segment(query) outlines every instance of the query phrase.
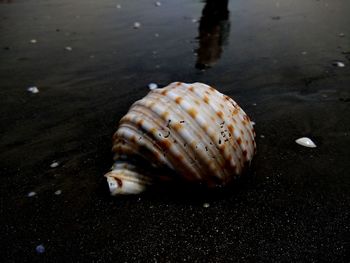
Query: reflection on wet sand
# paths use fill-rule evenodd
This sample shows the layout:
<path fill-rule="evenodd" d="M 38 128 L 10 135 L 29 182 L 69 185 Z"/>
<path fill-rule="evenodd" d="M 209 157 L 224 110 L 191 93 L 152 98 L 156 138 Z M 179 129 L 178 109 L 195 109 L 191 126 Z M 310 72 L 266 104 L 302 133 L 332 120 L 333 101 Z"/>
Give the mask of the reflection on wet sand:
<path fill-rule="evenodd" d="M 219 59 L 221 55 L 222 51 L 222 46 L 226 44 L 228 37 L 230 29 L 229 15 L 228 4 L 228 0 L 207 0 L 203 10 L 201 20 L 200 18 L 199 33 L 199 47 L 197 50 L 197 54 L 196 69 L 205 69 L 209 68 L 215 64 Z"/>

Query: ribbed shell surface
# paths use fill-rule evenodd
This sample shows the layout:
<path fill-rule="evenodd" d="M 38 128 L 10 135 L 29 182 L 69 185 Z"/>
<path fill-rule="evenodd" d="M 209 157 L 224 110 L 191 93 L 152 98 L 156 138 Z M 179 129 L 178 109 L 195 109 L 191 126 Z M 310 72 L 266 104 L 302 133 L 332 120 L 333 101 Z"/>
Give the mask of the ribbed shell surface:
<path fill-rule="evenodd" d="M 163 88 L 150 91 L 147 96 L 133 104 L 128 112 L 120 121 L 118 130 L 113 137 L 113 148 L 116 160 L 130 156 L 141 156 L 155 167 L 167 167 L 174 170 L 186 180 L 201 182 L 209 186 L 224 185 L 242 172 L 245 165 L 252 160 L 256 147 L 254 138 L 255 133 L 250 119 L 234 100 L 211 87 L 201 83 L 188 84 L 180 82 L 174 82 Z"/>

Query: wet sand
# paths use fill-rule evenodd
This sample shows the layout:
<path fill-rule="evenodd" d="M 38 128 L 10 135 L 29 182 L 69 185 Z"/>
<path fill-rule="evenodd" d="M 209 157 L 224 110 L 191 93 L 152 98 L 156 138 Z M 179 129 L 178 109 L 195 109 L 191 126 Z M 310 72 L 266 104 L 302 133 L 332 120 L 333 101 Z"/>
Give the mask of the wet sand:
<path fill-rule="evenodd" d="M 227 5 L 217 5 L 212 2 L 163 0 L 158 7 L 154 1 L 13 1 L 0 1 L 0 169 L 1 262 L 27 262 L 32 261 L 63 262 L 206 261 L 210 262 L 239 261 L 289 262 L 306 261 L 346 262 L 346 256 L 349 252 L 349 196 L 350 62 L 350 3 L 345 0 L 324 1 L 278 0 L 229 1 Z M 103 175 L 112 165 L 111 137 L 119 120 L 133 102 L 147 94 L 149 82 L 165 85 L 174 81 L 208 83 L 235 99 L 256 123 L 258 153 L 253 162 L 250 172 L 223 193 L 210 194 L 194 192 L 183 193 L 182 186 L 176 186 L 172 193 L 150 193 L 142 196 L 122 198 L 110 197 Z M 310 136 L 318 148 L 311 149 L 296 145 L 295 138 Z M 26 90 L 31 86 L 37 86 L 40 93 L 32 94 Z M 334 62 L 343 62 L 345 67 L 333 66 Z M 134 22 L 140 22 L 140 28 L 134 29 Z M 41 244 L 46 251 L 35 250 Z M 56 161 L 59 165 L 53 168 L 49 166 Z"/>

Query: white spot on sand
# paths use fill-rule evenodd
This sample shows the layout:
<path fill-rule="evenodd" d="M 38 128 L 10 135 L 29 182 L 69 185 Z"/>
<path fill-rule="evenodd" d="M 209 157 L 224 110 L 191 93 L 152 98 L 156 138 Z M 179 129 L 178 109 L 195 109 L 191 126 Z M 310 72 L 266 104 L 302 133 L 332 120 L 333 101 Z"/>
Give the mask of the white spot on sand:
<path fill-rule="evenodd" d="M 55 161 L 54 162 L 50 164 L 51 169 L 52 168 L 55 168 L 59 166 L 59 162 Z"/>
<path fill-rule="evenodd" d="M 340 61 L 335 61 L 337 62 L 333 62 L 333 64 L 334 66 L 342 68 L 346 66 L 345 65 L 344 63 Z"/>
<path fill-rule="evenodd" d="M 139 22 L 135 22 L 134 25 L 134 29 L 137 29 L 141 27 L 141 23 Z"/>
<path fill-rule="evenodd" d="M 33 192 L 29 192 L 27 195 L 27 197 L 32 197 L 36 195 L 36 192 L 32 191 Z"/>
<path fill-rule="evenodd" d="M 32 87 L 28 87 L 27 90 L 29 92 L 34 94 L 39 93 L 39 89 L 35 86 L 30 86 Z"/>

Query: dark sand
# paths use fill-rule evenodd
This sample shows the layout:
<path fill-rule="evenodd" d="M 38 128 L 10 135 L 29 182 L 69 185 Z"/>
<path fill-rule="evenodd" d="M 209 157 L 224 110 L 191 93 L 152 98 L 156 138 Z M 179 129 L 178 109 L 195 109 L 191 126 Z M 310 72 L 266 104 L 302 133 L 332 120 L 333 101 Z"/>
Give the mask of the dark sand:
<path fill-rule="evenodd" d="M 226 261 L 245 262 L 259 261 L 272 262 L 345 262 L 349 253 L 350 113 L 350 1 L 346 0 L 249 0 L 229 1 L 228 9 L 199 1 L 163 0 L 158 8 L 153 1 L 102 0 L 98 1 L 84 1 L 2 0 L 0 4 L 0 162 L 1 262 L 109 262 L 159 261 L 220 262 Z M 224 193 L 200 195 L 196 192 L 184 194 L 180 185 L 176 194 L 159 193 L 127 198 L 110 198 L 103 175 L 112 165 L 111 138 L 118 121 L 132 103 L 148 92 L 147 84 L 153 82 L 164 85 L 177 80 L 187 82 L 201 81 L 214 86 L 235 99 L 256 123 L 258 153 L 249 173 Z M 319 147 L 311 149 L 297 145 L 293 140 L 304 136 L 312 138 Z M 35 94 L 27 93 L 27 87 L 36 85 L 41 92 Z M 347 67 L 341 68 L 331 65 L 335 61 L 342 61 Z M 44 253 L 38 254 L 35 247 L 41 244 L 46 248 Z M 61 164 L 55 168 L 49 168 L 54 159 Z M 132 28 L 136 20 L 142 24 L 139 29 Z M 30 191 L 37 192 L 34 197 L 26 197 Z M 58 190 L 63 192 L 59 195 L 53 194 Z"/>

